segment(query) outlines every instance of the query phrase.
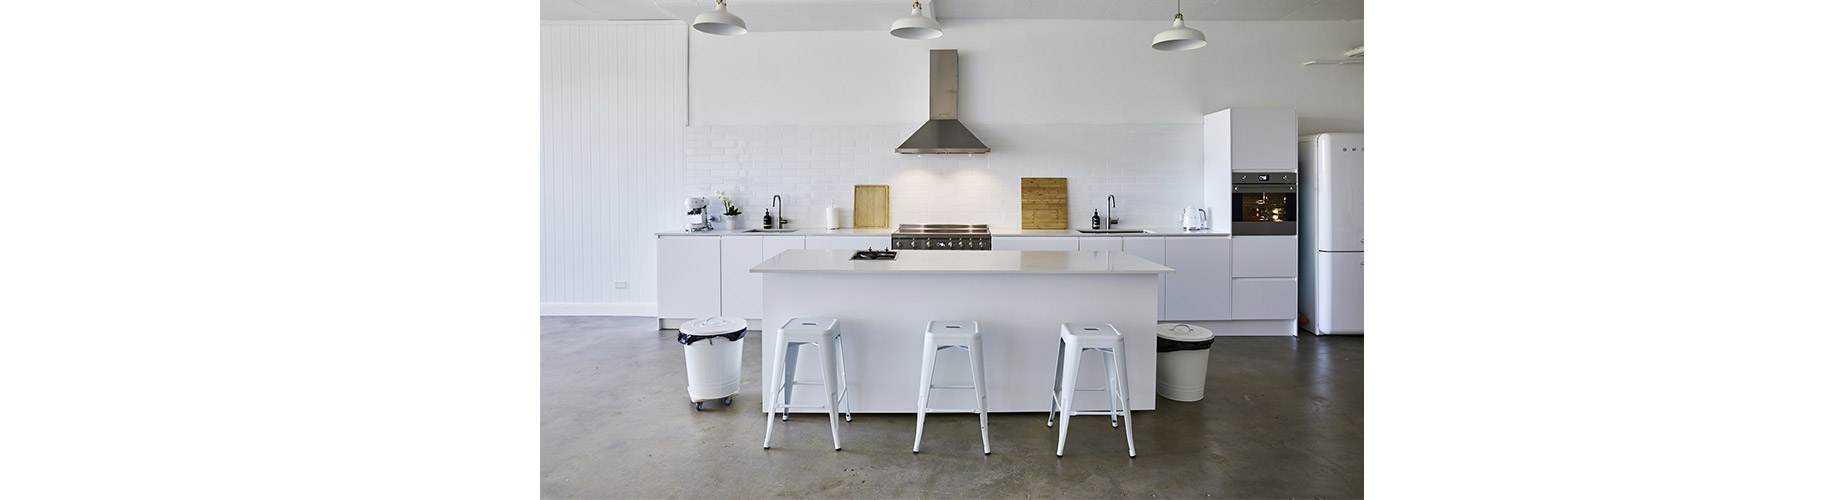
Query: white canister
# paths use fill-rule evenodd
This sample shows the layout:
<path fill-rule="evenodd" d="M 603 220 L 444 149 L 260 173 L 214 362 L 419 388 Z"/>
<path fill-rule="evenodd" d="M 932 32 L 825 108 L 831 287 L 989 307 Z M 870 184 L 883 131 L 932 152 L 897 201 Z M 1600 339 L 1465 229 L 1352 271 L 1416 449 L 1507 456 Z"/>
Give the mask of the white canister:
<path fill-rule="evenodd" d="M 830 206 L 824 209 L 825 219 L 825 229 L 840 229 L 840 223 L 839 208 Z"/>

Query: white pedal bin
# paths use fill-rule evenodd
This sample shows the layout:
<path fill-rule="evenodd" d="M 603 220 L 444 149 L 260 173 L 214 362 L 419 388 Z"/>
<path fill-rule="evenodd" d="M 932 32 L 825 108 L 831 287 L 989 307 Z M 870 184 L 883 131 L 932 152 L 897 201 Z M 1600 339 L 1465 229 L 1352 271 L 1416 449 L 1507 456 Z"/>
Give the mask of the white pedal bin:
<path fill-rule="evenodd" d="M 744 334 L 748 325 L 744 319 L 715 316 L 691 321 L 680 327 L 678 341 L 685 346 L 689 397 L 695 402 L 718 400 L 737 394 L 741 384 L 741 358 Z"/>
<path fill-rule="evenodd" d="M 1204 327 L 1179 323 L 1160 323 L 1157 331 L 1158 341 L 1157 379 L 1156 392 L 1166 399 L 1183 402 L 1193 402 L 1203 399 L 1205 382 L 1211 345 L 1214 340 L 1214 334 Z"/>

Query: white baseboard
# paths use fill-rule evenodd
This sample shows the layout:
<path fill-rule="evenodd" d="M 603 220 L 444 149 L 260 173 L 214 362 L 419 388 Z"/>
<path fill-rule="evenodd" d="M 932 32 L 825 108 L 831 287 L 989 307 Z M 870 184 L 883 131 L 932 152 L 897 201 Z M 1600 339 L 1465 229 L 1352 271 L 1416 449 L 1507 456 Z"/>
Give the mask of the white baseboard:
<path fill-rule="evenodd" d="M 655 316 L 657 309 L 656 303 L 652 302 L 541 302 L 541 316 Z"/>
<path fill-rule="evenodd" d="M 1184 323 L 1201 326 L 1209 329 L 1217 336 L 1297 336 L 1296 320 L 1234 320 L 1232 321 L 1185 321 L 1181 322 L 1163 321 L 1159 323 Z"/>

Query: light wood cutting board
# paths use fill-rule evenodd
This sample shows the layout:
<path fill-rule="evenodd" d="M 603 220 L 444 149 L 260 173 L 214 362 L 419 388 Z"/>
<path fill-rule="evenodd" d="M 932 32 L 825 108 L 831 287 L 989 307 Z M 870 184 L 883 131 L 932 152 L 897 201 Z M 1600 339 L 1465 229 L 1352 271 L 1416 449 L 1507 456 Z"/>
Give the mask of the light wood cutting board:
<path fill-rule="evenodd" d="M 887 228 L 889 220 L 889 185 L 854 185 L 854 215 L 853 228 Z"/>
<path fill-rule="evenodd" d="M 1066 229 L 1068 217 L 1067 190 L 1067 178 L 1021 178 L 1022 229 Z"/>

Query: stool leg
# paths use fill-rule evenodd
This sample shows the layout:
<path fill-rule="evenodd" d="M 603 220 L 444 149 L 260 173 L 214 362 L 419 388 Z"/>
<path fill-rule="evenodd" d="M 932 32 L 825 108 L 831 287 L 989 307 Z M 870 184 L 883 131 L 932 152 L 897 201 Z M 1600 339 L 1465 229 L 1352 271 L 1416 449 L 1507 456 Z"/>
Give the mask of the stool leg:
<path fill-rule="evenodd" d="M 1060 387 L 1060 409 L 1061 415 L 1058 435 L 1057 456 L 1062 457 L 1065 447 L 1065 440 L 1071 418 L 1074 413 L 1073 401 L 1076 390 L 1080 360 L 1080 350 L 1078 345 L 1069 345 L 1064 352 L 1074 353 L 1064 356 Z"/>
<path fill-rule="evenodd" d="M 1057 359 L 1054 383 L 1051 396 L 1051 406 L 1049 411 L 1047 425 L 1052 428 L 1055 418 L 1055 412 L 1060 400 L 1062 383 L 1062 369 L 1065 358 L 1064 352 L 1065 346 L 1064 341 L 1058 341 Z"/>
<path fill-rule="evenodd" d="M 819 353 L 821 361 L 828 409 L 834 441 L 835 451 L 841 450 L 838 428 L 838 424 L 840 420 L 838 400 L 839 380 L 836 351 L 837 347 L 836 342 L 832 342 L 831 346 L 822 345 Z"/>
<path fill-rule="evenodd" d="M 1128 372 L 1126 368 L 1124 347 L 1122 338 L 1114 350 L 1114 355 L 1116 359 L 1118 387 L 1118 400 L 1122 405 L 1128 450 L 1131 458 L 1136 457 L 1132 428 L 1132 417 L 1129 406 Z"/>
<path fill-rule="evenodd" d="M 923 359 L 921 369 L 921 374 L 919 379 L 917 413 L 917 426 L 913 453 L 919 453 L 919 446 L 922 438 L 932 385 L 932 373 L 937 354 L 935 340 L 931 335 L 924 335 Z"/>
<path fill-rule="evenodd" d="M 852 421 L 851 409 L 851 399 L 848 395 L 849 386 L 846 371 L 842 336 L 836 333 L 836 328 L 835 326 L 834 349 L 836 353 L 837 362 L 838 384 L 839 400 L 843 402 L 845 409 L 845 421 L 849 422 Z"/>
<path fill-rule="evenodd" d="M 773 344 L 773 353 L 771 357 L 772 375 L 765 405 L 767 411 L 765 437 L 763 444 L 763 449 L 768 449 L 776 412 L 778 408 L 779 398 L 782 394 L 784 375 L 783 361 L 787 347 L 786 339 L 778 333 Z M 785 417 L 786 409 L 782 409 Z"/>
<path fill-rule="evenodd" d="M 977 408 L 981 422 L 981 435 L 985 455 L 990 453 L 988 433 L 988 421 L 987 388 L 984 374 L 982 352 L 982 341 L 978 338 L 973 338 L 968 349 L 968 353 L 972 371 L 974 386 L 978 404 Z"/>
<path fill-rule="evenodd" d="M 783 367 L 785 382 L 782 387 L 782 398 L 781 403 L 784 407 L 792 404 L 792 395 L 796 378 L 796 373 L 799 363 L 798 358 L 801 348 L 807 345 L 806 343 L 795 343 L 791 342 L 786 344 Z M 789 410 L 784 408 L 781 413 L 781 421 L 789 420 Z"/>
<path fill-rule="evenodd" d="M 1111 352 L 1102 351 L 1101 355 L 1107 377 L 1106 386 L 1111 410 L 1110 412 L 1110 423 L 1113 428 L 1119 427 L 1119 398 L 1117 390 L 1118 382 L 1114 358 Z"/>

